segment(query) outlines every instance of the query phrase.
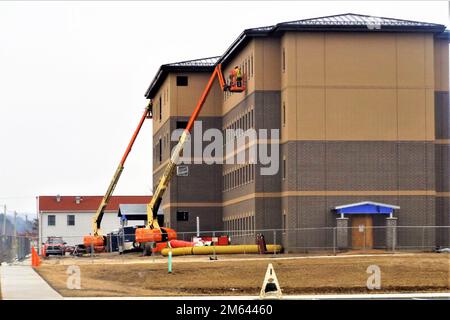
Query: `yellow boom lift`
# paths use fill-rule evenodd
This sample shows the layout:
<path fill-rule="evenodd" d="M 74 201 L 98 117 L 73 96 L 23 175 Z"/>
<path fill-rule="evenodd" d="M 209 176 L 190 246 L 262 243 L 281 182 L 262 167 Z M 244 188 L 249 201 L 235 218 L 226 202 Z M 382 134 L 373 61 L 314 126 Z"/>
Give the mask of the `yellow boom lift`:
<path fill-rule="evenodd" d="M 183 147 L 198 116 L 205 102 L 216 77 L 217 77 L 222 90 L 230 92 L 243 92 L 245 89 L 245 84 L 242 78 L 240 68 L 233 69 L 231 80 L 229 84 L 225 82 L 220 63 L 215 68 L 183 132 L 171 156 L 150 202 L 147 206 L 147 223 L 145 227 L 136 229 L 135 234 L 136 242 L 140 243 L 144 248 L 144 254 L 149 253 L 152 245 L 157 242 L 165 242 L 176 238 L 176 232 L 172 229 L 159 226 L 157 219 L 157 213 L 161 203 L 164 194 L 170 182 L 183 150 Z"/>
<path fill-rule="evenodd" d="M 101 201 L 97 209 L 92 221 L 92 226 L 93 234 L 91 235 L 84 236 L 83 243 L 88 251 L 93 246 L 96 251 L 103 251 L 106 241 L 105 237 L 102 235 L 101 228 L 101 222 L 106 208 L 109 202 L 110 198 L 113 193 L 119 179 L 123 171 L 126 160 L 138 135 L 143 124 L 146 118 L 152 119 L 152 105 L 151 100 L 146 107 L 144 112 L 141 117 L 138 125 L 125 151 L 109 185 L 106 192 Z"/>

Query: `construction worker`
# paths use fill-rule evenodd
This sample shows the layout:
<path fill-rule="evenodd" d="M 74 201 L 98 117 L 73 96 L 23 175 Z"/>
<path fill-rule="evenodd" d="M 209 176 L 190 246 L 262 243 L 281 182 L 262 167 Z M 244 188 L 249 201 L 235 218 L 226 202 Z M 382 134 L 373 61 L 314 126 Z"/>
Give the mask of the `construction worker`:
<path fill-rule="evenodd" d="M 236 79 L 236 74 L 235 69 L 233 69 L 230 71 L 229 80 L 229 87 L 231 87 L 235 85 Z"/>
<path fill-rule="evenodd" d="M 237 87 L 241 87 L 242 85 L 242 75 L 241 70 L 239 66 L 235 66 L 234 71 L 235 71 L 236 83 Z"/>

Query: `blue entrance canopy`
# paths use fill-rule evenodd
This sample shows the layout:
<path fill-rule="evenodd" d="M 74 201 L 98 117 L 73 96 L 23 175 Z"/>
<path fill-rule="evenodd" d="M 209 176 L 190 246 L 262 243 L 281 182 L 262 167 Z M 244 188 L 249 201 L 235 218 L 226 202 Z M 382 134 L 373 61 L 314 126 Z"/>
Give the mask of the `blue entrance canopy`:
<path fill-rule="evenodd" d="M 338 214 L 387 214 L 391 215 L 395 209 L 400 209 L 400 207 L 398 206 L 381 203 L 374 202 L 368 201 L 356 203 L 346 205 L 338 206 L 334 208 Z"/>

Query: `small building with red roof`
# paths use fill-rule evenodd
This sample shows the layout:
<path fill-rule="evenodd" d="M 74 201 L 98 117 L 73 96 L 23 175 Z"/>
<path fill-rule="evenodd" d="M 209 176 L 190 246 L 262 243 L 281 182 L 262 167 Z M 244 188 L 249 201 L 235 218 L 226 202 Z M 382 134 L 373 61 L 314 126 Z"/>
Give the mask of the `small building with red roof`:
<path fill-rule="evenodd" d="M 39 216 L 39 239 L 40 243 L 46 242 L 47 237 L 53 236 L 62 237 L 68 245 L 82 244 L 84 236 L 92 233 L 92 220 L 103 196 L 65 196 L 58 195 L 54 196 L 37 196 L 37 204 Z M 150 202 L 152 196 L 112 196 L 106 209 L 102 220 L 101 229 L 104 235 L 120 228 L 122 220 L 118 217 L 119 205 L 124 204 L 146 204 Z M 136 225 L 143 224 L 145 221 L 130 221 L 131 225 Z"/>

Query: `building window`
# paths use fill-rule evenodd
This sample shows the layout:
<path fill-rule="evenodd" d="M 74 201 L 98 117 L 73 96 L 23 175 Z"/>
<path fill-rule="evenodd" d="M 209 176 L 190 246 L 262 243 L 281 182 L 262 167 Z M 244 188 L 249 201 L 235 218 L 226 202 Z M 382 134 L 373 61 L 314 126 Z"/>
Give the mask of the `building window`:
<path fill-rule="evenodd" d="M 188 77 L 186 76 L 177 76 L 176 81 L 177 86 L 188 86 Z"/>
<path fill-rule="evenodd" d="M 67 215 L 67 225 L 70 226 L 75 226 L 75 215 Z"/>
<path fill-rule="evenodd" d="M 286 219 L 286 212 L 287 211 L 283 210 L 282 221 L 282 229 L 284 234 L 286 231 L 287 226 Z"/>
<path fill-rule="evenodd" d="M 286 169 L 287 171 L 286 166 L 286 159 L 287 158 L 283 157 L 283 179 L 286 179 Z"/>
<path fill-rule="evenodd" d="M 48 215 L 48 226 L 55 226 L 56 224 L 56 216 L 54 215 Z"/>
<path fill-rule="evenodd" d="M 176 129 L 185 129 L 188 123 L 188 121 L 176 121 Z"/>
<path fill-rule="evenodd" d="M 159 162 L 163 161 L 162 160 L 162 142 L 160 137 L 158 144 L 159 152 L 159 156 L 158 154 L 159 158 Z"/>
<path fill-rule="evenodd" d="M 177 221 L 188 221 L 189 219 L 189 212 L 185 211 L 177 211 Z"/>
<path fill-rule="evenodd" d="M 282 55 L 282 71 L 285 72 L 286 64 L 285 48 L 283 48 Z"/>
<path fill-rule="evenodd" d="M 285 103 L 283 100 L 282 109 L 282 125 L 285 126 L 286 122 L 286 108 Z"/>
<path fill-rule="evenodd" d="M 251 55 L 250 70 L 251 75 L 253 78 L 253 55 Z"/>

